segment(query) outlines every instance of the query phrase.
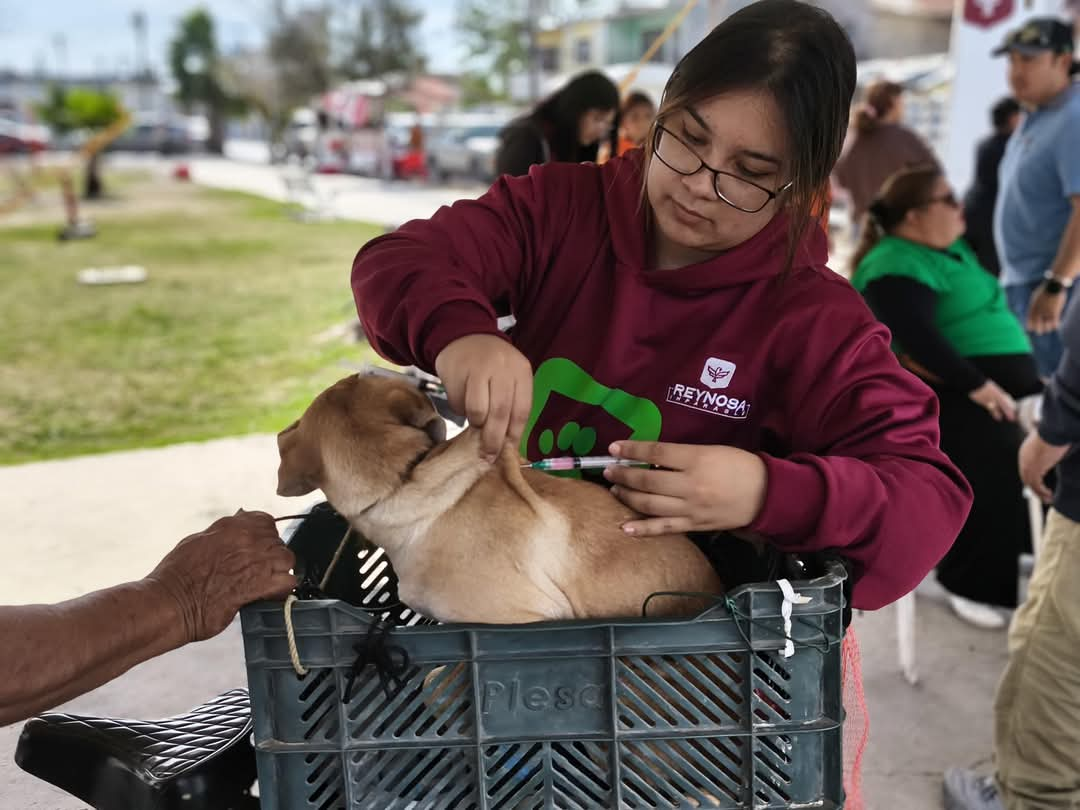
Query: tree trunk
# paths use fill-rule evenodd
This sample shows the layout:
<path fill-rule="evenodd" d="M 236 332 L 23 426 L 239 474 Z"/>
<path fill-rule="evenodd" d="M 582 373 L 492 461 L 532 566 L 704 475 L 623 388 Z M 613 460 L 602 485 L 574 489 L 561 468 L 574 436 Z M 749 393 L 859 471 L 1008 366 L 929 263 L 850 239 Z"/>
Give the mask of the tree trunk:
<path fill-rule="evenodd" d="M 104 193 L 104 188 L 100 173 L 100 153 L 95 153 L 87 160 L 85 168 L 85 182 L 84 195 L 85 199 L 92 200 L 101 198 Z"/>
<path fill-rule="evenodd" d="M 223 109 L 219 106 L 212 106 L 208 111 L 208 116 L 209 134 L 207 142 L 207 151 L 213 154 L 223 154 L 224 141 L 225 137 L 225 114 Z"/>

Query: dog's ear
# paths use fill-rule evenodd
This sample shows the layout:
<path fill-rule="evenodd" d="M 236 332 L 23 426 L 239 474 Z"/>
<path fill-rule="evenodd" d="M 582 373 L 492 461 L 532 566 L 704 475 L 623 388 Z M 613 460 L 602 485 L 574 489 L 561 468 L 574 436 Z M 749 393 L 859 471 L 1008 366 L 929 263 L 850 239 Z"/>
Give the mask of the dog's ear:
<path fill-rule="evenodd" d="M 446 440 L 446 426 L 444 421 L 439 415 L 428 397 L 419 391 L 400 390 L 393 393 L 391 399 L 391 407 L 394 414 L 402 423 L 423 430 L 431 439 L 435 443 L 440 443 Z"/>
<path fill-rule="evenodd" d="M 299 422 L 295 422 L 277 435 L 280 460 L 277 492 L 279 496 L 291 497 L 305 495 L 320 487 L 322 476 L 322 463 L 317 448 L 308 443 L 299 429 Z"/>

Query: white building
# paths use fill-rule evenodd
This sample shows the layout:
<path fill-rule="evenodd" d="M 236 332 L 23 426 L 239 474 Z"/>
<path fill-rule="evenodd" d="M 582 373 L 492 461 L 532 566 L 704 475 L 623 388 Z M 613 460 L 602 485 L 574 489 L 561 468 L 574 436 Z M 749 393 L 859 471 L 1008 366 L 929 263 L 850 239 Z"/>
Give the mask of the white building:
<path fill-rule="evenodd" d="M 56 76 L 38 72 L 32 73 L 22 73 L 10 71 L 0 71 L 0 116 L 23 121 L 33 121 L 35 117 L 34 108 L 38 105 L 46 102 L 53 86 L 69 89 L 77 88 L 109 92 L 115 95 L 123 107 L 139 119 L 164 118 L 174 114 L 175 109 L 171 98 L 156 75 L 150 72 L 131 76 L 104 75 L 96 76 Z"/>

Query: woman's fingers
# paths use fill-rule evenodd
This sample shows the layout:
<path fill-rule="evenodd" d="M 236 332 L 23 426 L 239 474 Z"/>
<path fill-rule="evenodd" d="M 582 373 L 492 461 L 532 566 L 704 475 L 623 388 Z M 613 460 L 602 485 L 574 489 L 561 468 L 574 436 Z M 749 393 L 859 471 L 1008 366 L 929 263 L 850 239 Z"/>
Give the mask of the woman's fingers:
<path fill-rule="evenodd" d="M 610 444 L 609 451 L 615 457 L 646 463 L 671 470 L 679 470 L 686 469 L 694 458 L 693 452 L 696 448 L 692 446 L 662 442 L 621 441 Z"/>
<path fill-rule="evenodd" d="M 1001 413 L 1004 419 L 1011 422 L 1015 422 L 1017 418 L 1017 407 L 1015 402 L 1009 399 L 1001 403 L 1000 407 Z"/>
<path fill-rule="evenodd" d="M 693 530 L 693 525 L 688 517 L 658 517 L 629 522 L 623 525 L 623 531 L 627 534 L 637 537 L 646 537 L 659 535 L 685 533 Z"/>
<path fill-rule="evenodd" d="M 465 414 L 470 424 L 477 427 L 483 427 L 487 419 L 489 408 L 489 379 L 485 376 L 470 376 L 465 380 Z"/>
<path fill-rule="evenodd" d="M 508 439 L 515 447 L 519 444 L 532 409 L 532 379 L 531 370 L 515 381 L 513 399 L 508 430 Z"/>
<path fill-rule="evenodd" d="M 491 461 L 498 455 L 506 441 L 508 427 L 513 406 L 514 384 L 512 380 L 499 380 L 492 377 L 489 382 L 488 409 L 485 420 L 478 424 L 482 424 L 482 449 Z"/>
<path fill-rule="evenodd" d="M 665 470 L 654 470 L 613 465 L 604 469 L 604 477 L 614 484 L 635 491 L 685 498 L 687 494 L 688 484 L 687 477 L 684 473 Z"/>
<path fill-rule="evenodd" d="M 616 486 L 611 489 L 612 494 L 629 507 L 645 515 L 659 517 L 670 517 L 686 515 L 687 511 L 687 503 L 680 498 L 635 490 L 624 487 Z"/>

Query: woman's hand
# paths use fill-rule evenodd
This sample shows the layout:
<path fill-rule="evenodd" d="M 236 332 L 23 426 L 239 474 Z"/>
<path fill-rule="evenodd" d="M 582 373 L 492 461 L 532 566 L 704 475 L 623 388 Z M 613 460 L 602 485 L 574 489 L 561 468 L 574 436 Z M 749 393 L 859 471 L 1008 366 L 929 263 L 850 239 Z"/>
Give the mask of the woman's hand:
<path fill-rule="evenodd" d="M 515 446 L 519 442 L 532 406 L 532 369 L 529 360 L 504 338 L 485 334 L 475 334 L 460 338 L 447 345 L 435 359 L 436 371 L 446 389 L 449 405 L 458 413 L 464 414 L 472 426 L 482 430 L 482 451 L 492 462 L 508 440 Z"/>
<path fill-rule="evenodd" d="M 1006 420 L 1014 423 L 1017 418 L 1017 404 L 1012 397 L 992 380 L 988 380 L 983 385 L 968 393 L 969 398 L 977 404 L 985 408 L 996 421 Z"/>
<path fill-rule="evenodd" d="M 610 453 L 616 457 L 645 462 L 663 469 L 647 469 L 619 466 L 608 467 L 604 476 L 615 484 L 612 491 L 622 502 L 650 518 L 625 524 L 623 528 L 627 533 L 642 536 L 693 531 L 710 531 L 740 529 L 752 523 L 761 511 L 767 491 L 767 468 L 756 454 L 726 446 L 704 446 L 654 442 L 623 441 L 611 444 Z"/>

